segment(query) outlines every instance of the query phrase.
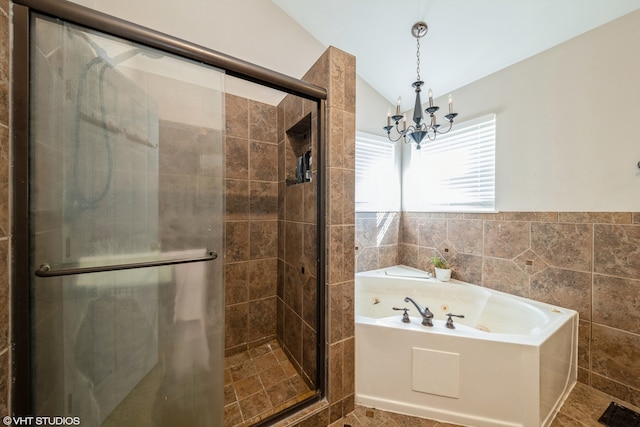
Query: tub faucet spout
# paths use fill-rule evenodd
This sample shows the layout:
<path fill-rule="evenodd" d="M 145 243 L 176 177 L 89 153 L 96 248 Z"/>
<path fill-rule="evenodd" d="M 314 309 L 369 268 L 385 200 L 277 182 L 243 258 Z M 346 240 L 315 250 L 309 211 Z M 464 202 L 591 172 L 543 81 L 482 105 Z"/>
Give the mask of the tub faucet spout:
<path fill-rule="evenodd" d="M 432 320 L 434 316 L 432 312 L 430 311 L 428 307 L 423 307 L 416 302 L 410 297 L 407 297 L 403 300 L 406 302 L 411 302 L 416 308 L 422 317 L 423 318 L 422 325 L 432 327 L 433 325 Z"/>

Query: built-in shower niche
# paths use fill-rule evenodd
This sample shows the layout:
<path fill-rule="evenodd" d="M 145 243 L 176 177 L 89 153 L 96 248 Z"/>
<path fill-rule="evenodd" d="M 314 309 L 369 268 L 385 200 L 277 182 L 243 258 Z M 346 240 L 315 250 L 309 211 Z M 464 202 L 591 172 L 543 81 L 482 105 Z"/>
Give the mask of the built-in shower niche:
<path fill-rule="evenodd" d="M 297 123 L 289 128 L 286 132 L 287 146 L 287 154 L 286 185 L 288 186 L 312 181 L 312 141 L 311 136 L 312 122 L 311 113 L 309 113 Z"/>

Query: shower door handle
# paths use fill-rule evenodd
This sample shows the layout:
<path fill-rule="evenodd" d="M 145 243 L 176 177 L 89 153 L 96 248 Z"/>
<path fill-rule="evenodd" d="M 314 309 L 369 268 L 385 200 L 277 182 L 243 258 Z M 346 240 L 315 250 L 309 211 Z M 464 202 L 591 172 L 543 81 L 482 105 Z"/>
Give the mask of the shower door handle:
<path fill-rule="evenodd" d="M 214 251 L 208 251 L 206 255 L 201 257 L 179 259 L 161 260 L 142 262 L 86 267 L 78 267 L 52 270 L 50 264 L 44 263 L 35 271 L 35 275 L 39 277 L 55 277 L 91 273 L 124 270 L 142 268 L 164 266 L 189 263 L 215 260 L 218 254 Z"/>

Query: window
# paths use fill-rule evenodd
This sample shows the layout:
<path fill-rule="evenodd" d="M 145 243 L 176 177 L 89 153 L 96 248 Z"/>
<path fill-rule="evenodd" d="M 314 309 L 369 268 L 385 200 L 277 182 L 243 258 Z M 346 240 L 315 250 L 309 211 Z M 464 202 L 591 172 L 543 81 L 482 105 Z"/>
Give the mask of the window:
<path fill-rule="evenodd" d="M 453 211 L 459 212 L 472 211 L 495 211 L 495 115 L 491 114 L 471 121 L 456 124 L 448 134 L 440 135 L 433 141 L 423 144 L 421 150 L 416 150 L 414 145 L 404 153 L 410 153 L 404 165 L 402 202 L 404 211 L 430 211 L 434 212 Z"/>
<path fill-rule="evenodd" d="M 400 211 L 400 186 L 399 157 L 396 145 L 390 142 L 387 138 L 357 131 L 356 138 L 356 176 L 355 189 L 356 211 L 367 212 Z"/>

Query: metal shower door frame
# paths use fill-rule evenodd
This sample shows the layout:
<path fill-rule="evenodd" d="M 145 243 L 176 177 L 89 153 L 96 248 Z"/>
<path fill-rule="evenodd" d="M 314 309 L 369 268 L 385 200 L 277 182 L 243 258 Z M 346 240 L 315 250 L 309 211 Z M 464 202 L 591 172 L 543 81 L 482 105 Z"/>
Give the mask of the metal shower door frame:
<path fill-rule="evenodd" d="M 317 220 L 318 324 L 324 326 L 318 329 L 317 353 L 318 387 L 322 394 L 309 401 L 301 402 L 304 406 L 320 399 L 326 394 L 325 339 L 326 335 L 325 314 L 325 265 L 326 241 L 325 209 L 326 177 L 324 172 L 326 153 L 326 107 L 328 95 L 326 89 L 260 66 L 76 4 L 61 0 L 13 0 L 12 94 L 12 165 L 11 172 L 12 194 L 11 273 L 12 329 L 11 358 L 12 362 L 11 413 L 18 416 L 30 416 L 33 412 L 31 397 L 31 302 L 30 279 L 34 272 L 30 271 L 29 174 L 29 125 L 30 19 L 33 12 L 65 21 L 221 69 L 228 75 L 313 101 L 318 105 L 317 126 L 318 150 L 316 162 L 318 174 Z M 284 412 L 281 416 L 297 410 L 297 405 Z"/>

